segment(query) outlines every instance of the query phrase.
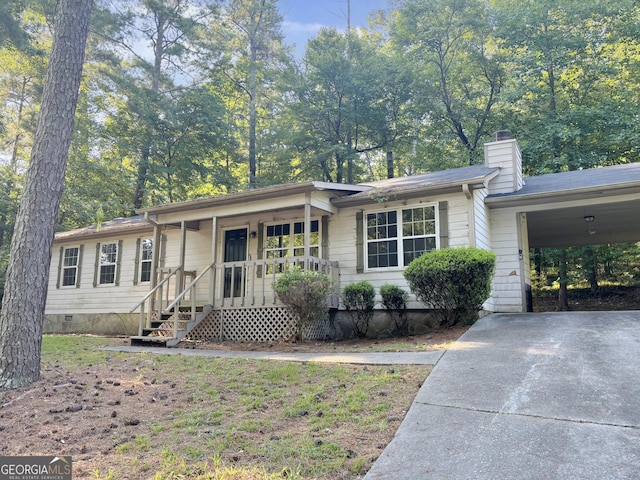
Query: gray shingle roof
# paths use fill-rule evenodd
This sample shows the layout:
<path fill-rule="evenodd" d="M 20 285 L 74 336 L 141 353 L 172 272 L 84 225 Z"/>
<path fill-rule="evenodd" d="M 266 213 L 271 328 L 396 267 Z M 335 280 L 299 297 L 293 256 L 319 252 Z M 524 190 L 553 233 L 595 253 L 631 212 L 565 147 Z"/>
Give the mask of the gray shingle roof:
<path fill-rule="evenodd" d="M 143 215 L 135 215 L 135 216 L 123 218 L 118 218 L 101 223 L 99 229 L 97 224 L 89 226 L 62 232 L 55 233 L 55 241 L 62 241 L 73 238 L 82 237 L 102 236 L 120 232 L 130 232 L 138 230 L 153 230 L 153 227 L 145 219 Z"/>
<path fill-rule="evenodd" d="M 496 171 L 496 168 L 489 168 L 483 165 L 469 166 L 409 176 L 362 183 L 361 185 L 371 186 L 379 190 L 396 190 L 421 186 L 425 186 L 454 183 L 458 182 L 462 183 L 471 180 L 486 176 Z"/>
<path fill-rule="evenodd" d="M 637 182 L 640 183 L 640 162 L 557 173 L 524 178 L 525 184 L 521 190 L 512 193 L 488 195 L 492 198 L 503 197 L 518 197 L 528 195 L 538 195 L 564 193 L 601 187 L 615 186 Z"/>
<path fill-rule="evenodd" d="M 369 190 L 344 197 L 334 200 L 334 203 L 339 204 L 371 198 L 373 193 L 376 196 L 392 194 L 399 194 L 419 190 L 436 190 L 441 187 L 460 185 L 472 182 L 478 182 L 483 181 L 487 177 L 498 171 L 498 168 L 489 168 L 483 165 L 468 166 L 440 171 L 432 172 L 410 176 L 387 179 L 359 184 L 360 185 L 371 187 Z"/>

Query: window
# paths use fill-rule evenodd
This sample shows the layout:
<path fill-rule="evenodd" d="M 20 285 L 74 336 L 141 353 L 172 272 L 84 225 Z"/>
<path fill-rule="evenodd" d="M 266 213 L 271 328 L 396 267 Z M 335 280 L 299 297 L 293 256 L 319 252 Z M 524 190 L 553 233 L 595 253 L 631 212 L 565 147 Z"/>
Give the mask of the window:
<path fill-rule="evenodd" d="M 62 287 L 76 286 L 78 278 L 78 271 L 80 252 L 79 247 L 66 247 L 63 252 L 62 267 Z"/>
<path fill-rule="evenodd" d="M 427 252 L 437 248 L 437 231 L 436 210 L 435 206 L 421 206 L 371 213 L 366 213 L 366 259 L 368 268 L 386 268 L 407 266 L 413 259 Z"/>
<path fill-rule="evenodd" d="M 118 252 L 118 243 L 102 243 L 100 247 L 99 274 L 99 285 L 110 285 L 116 283 L 116 275 Z"/>
<path fill-rule="evenodd" d="M 153 249 L 153 239 L 143 239 L 140 243 L 140 267 L 139 265 L 140 272 L 139 281 L 142 283 L 146 282 L 150 282 L 151 278 L 152 265 Z"/>
<path fill-rule="evenodd" d="M 305 241 L 304 222 L 292 222 L 272 225 L 267 225 L 266 229 L 265 250 L 265 259 L 272 259 L 289 257 L 304 256 Z M 319 220 L 312 220 L 310 223 L 311 227 L 310 234 L 309 254 L 314 257 L 318 257 L 320 253 L 320 247 Z M 281 272 L 283 267 L 280 267 L 277 271 Z"/>

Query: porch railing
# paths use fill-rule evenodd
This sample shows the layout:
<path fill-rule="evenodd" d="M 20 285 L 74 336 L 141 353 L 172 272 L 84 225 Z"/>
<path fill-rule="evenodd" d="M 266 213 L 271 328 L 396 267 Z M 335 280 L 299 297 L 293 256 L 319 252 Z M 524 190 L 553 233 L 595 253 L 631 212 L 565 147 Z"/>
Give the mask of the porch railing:
<path fill-rule="evenodd" d="M 195 278 L 195 272 L 190 271 L 186 271 L 181 267 L 174 267 L 172 268 L 164 268 L 158 269 L 158 282 L 154 288 L 147 293 L 143 299 L 134 306 L 129 313 L 133 313 L 140 308 L 140 313 L 138 333 L 141 336 L 144 328 L 149 328 L 153 318 L 154 311 L 159 311 L 158 319 L 162 313 L 170 312 L 170 306 L 174 298 L 182 292 L 186 277 Z"/>
<path fill-rule="evenodd" d="M 337 262 L 313 257 L 301 256 L 247 261 L 213 263 L 207 266 L 196 277 L 195 272 L 183 272 L 182 268 L 162 269 L 158 283 L 130 312 L 140 309 L 139 336 L 145 328 L 150 328 L 154 310 L 158 312 L 158 318 L 163 314 L 179 311 L 181 306 L 191 306 L 191 320 L 195 319 L 196 307 L 208 304 L 216 308 L 229 308 L 256 307 L 280 304 L 273 286 L 282 273 L 295 267 L 321 272 L 329 276 L 333 282 L 334 290 L 327 300 L 330 308 L 337 308 L 339 304 L 339 267 Z M 171 297 L 171 282 L 178 284 L 188 275 L 193 280 Z"/>

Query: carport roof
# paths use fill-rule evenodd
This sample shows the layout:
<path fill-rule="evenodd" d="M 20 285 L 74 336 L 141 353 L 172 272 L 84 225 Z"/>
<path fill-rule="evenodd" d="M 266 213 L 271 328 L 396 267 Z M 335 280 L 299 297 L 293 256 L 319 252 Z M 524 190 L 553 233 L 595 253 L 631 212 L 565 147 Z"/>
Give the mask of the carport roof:
<path fill-rule="evenodd" d="M 640 162 L 603 167 L 542 175 L 524 178 L 525 184 L 522 189 L 516 192 L 503 194 L 494 194 L 487 196 L 486 203 L 491 207 L 526 205 L 532 202 L 538 203 L 544 197 L 575 195 L 611 190 L 631 189 L 640 188 Z"/>
<path fill-rule="evenodd" d="M 526 213 L 529 247 L 536 248 L 590 245 L 640 241 L 640 163 L 626 164 L 530 177 L 525 178 L 525 184 L 521 190 L 512 193 L 489 195 L 485 200 L 488 207 L 494 209 L 515 207 L 517 211 Z"/>

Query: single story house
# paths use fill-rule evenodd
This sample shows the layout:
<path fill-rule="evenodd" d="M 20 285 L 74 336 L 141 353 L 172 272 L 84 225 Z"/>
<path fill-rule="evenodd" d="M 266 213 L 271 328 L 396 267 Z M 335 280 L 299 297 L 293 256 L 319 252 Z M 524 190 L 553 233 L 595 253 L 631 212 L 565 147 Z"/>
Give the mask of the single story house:
<path fill-rule="evenodd" d="M 640 163 L 523 178 L 519 146 L 508 132 L 498 132 L 494 140 L 486 144 L 484 164 L 353 185 L 312 181 L 280 185 L 142 209 L 138 216 L 55 234 L 44 332 L 83 332 L 133 334 L 133 341 L 150 341 L 171 345 L 186 335 L 196 339 L 222 337 L 246 342 L 287 338 L 293 334 L 291 318 L 273 293 L 272 285 L 280 272 L 294 264 L 328 273 L 339 287 L 361 280 L 370 281 L 377 289 L 386 282 L 408 288 L 402 272 L 411 260 L 429 250 L 460 246 L 474 246 L 496 252 L 497 262 L 491 296 L 483 307 L 493 312 L 522 312 L 531 309 L 529 247 L 593 244 L 640 240 Z M 306 334 L 324 338 L 326 325 Z M 339 294 L 330 299 L 335 312 L 341 309 Z M 419 311 L 426 308 L 412 297 L 409 308 Z"/>

